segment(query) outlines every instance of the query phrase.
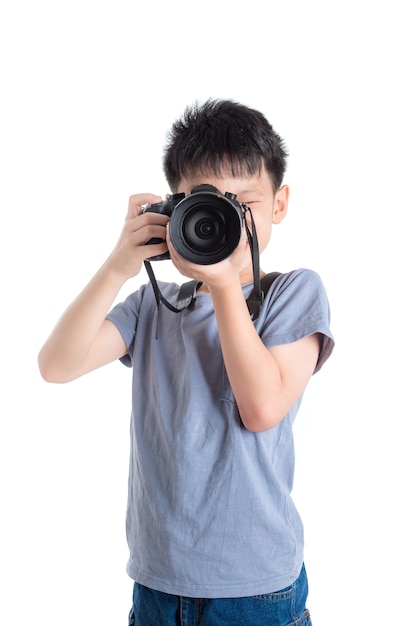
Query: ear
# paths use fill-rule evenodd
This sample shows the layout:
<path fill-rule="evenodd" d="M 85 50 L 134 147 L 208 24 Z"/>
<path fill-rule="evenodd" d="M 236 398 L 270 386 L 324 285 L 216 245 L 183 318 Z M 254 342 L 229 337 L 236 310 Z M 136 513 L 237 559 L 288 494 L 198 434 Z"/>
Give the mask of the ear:
<path fill-rule="evenodd" d="M 286 185 L 282 185 L 276 193 L 274 199 L 274 203 L 272 220 L 273 224 L 279 224 L 286 215 L 288 206 L 289 196 L 289 187 Z"/>

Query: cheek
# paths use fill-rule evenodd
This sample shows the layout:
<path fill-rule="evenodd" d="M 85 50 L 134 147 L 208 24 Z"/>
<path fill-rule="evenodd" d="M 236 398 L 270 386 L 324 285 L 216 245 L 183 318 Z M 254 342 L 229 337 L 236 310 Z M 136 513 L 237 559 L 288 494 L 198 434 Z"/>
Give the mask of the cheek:
<path fill-rule="evenodd" d="M 256 215 L 255 217 L 254 215 L 254 224 L 257 235 L 258 238 L 261 239 L 267 236 L 268 237 L 271 231 L 271 224 L 265 220 L 261 219 L 257 219 Z M 248 225 L 250 229 L 250 231 L 252 230 L 251 225 L 251 219 Z"/>
<path fill-rule="evenodd" d="M 260 221 L 254 220 L 255 227 L 257 236 L 258 242 L 260 246 L 265 246 L 268 242 L 270 238 L 272 229 L 272 225 L 264 221 Z"/>
<path fill-rule="evenodd" d="M 272 216 L 269 207 L 265 206 L 257 206 L 252 209 L 252 214 L 258 242 L 260 250 L 263 250 L 267 245 L 271 237 L 272 229 Z M 252 231 L 251 221 L 251 217 L 248 211 L 245 216 L 250 232 Z"/>

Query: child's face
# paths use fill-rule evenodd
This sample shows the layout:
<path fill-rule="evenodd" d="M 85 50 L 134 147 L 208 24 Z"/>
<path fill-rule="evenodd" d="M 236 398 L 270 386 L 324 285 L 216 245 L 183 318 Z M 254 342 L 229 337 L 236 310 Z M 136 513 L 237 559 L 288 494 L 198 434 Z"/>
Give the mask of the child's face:
<path fill-rule="evenodd" d="M 249 206 L 253 215 L 256 228 L 260 252 L 264 250 L 269 242 L 272 230 L 272 225 L 280 223 L 286 214 L 288 201 L 288 186 L 282 186 L 274 195 L 270 177 L 263 168 L 260 174 L 247 178 L 241 178 L 233 177 L 227 173 L 222 178 L 213 175 L 205 176 L 195 176 L 181 180 L 177 191 L 188 195 L 195 186 L 202 184 L 209 184 L 215 186 L 223 195 L 227 192 L 236 194 L 238 201 Z M 252 270 L 251 257 L 249 253 L 241 272 L 245 274 Z M 246 218 L 250 220 L 248 213 Z"/>

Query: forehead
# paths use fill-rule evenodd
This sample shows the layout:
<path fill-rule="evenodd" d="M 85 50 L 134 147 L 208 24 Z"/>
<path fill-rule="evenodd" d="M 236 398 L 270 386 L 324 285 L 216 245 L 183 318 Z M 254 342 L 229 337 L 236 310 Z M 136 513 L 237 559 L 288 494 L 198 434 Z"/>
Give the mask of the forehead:
<path fill-rule="evenodd" d="M 271 189 L 271 180 L 263 167 L 260 173 L 245 177 L 233 175 L 230 171 L 224 169 L 220 174 L 210 173 L 195 173 L 180 180 L 178 191 L 188 194 L 196 186 L 202 184 L 211 184 L 224 194 L 226 191 L 237 194 L 264 193 L 267 188 Z"/>

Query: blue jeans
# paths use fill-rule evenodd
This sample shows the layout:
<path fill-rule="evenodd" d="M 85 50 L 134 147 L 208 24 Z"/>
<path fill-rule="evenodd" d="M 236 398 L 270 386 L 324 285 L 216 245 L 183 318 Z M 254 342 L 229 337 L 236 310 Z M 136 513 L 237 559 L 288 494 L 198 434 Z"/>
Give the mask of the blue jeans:
<path fill-rule="evenodd" d="M 308 584 L 304 565 L 299 576 L 291 586 L 277 592 L 249 597 L 212 599 L 181 597 L 152 590 L 137 583 L 134 584 L 133 605 L 129 617 L 129 626 L 290 626 L 312 626 L 309 612 L 305 605 L 308 592 Z"/>

